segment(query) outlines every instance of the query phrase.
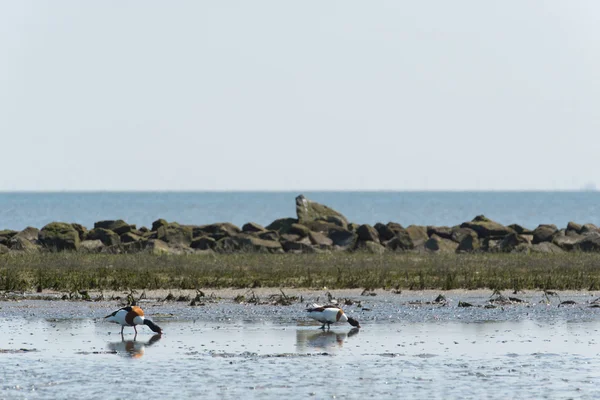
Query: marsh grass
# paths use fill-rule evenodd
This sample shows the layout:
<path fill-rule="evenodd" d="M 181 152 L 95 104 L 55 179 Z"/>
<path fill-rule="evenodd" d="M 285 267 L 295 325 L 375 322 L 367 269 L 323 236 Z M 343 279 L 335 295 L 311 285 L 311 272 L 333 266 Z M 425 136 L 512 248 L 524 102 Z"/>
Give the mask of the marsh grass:
<path fill-rule="evenodd" d="M 298 254 L 167 255 L 155 255 L 142 253 L 113 255 L 107 254 L 61 253 L 11 254 L 0 257 L 0 291 L 27 291 L 47 289 L 72 292 L 83 290 L 170 289 L 283 287 L 339 289 L 343 288 L 430 289 L 448 290 L 461 288 L 468 289 L 489 288 L 502 290 L 543 289 L 566 290 L 600 290 L 600 254 L 582 253 L 552 254 L 453 254 L 444 255 L 394 254 L 375 255 L 363 253 Z"/>

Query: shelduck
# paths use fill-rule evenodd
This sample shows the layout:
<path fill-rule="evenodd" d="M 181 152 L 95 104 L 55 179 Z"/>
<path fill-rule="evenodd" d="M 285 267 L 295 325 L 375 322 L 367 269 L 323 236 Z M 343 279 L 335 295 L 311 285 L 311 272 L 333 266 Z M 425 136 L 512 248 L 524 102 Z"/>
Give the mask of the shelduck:
<path fill-rule="evenodd" d="M 107 321 L 116 323 L 121 325 L 121 335 L 123 335 L 123 328 L 126 326 L 133 326 L 137 336 L 137 332 L 136 325 L 146 325 L 154 332 L 162 335 L 162 329 L 150 320 L 145 318 L 143 310 L 137 306 L 129 306 L 120 309 L 105 317 Z"/>
<path fill-rule="evenodd" d="M 359 322 L 355 319 L 346 315 L 342 309 L 336 306 L 332 305 L 320 306 L 314 303 L 312 307 L 307 308 L 308 316 L 313 319 L 317 320 L 323 324 L 320 329 L 325 329 L 326 324 L 328 329 L 330 329 L 330 325 L 337 322 L 347 322 L 351 325 L 357 328 L 360 328 Z"/>

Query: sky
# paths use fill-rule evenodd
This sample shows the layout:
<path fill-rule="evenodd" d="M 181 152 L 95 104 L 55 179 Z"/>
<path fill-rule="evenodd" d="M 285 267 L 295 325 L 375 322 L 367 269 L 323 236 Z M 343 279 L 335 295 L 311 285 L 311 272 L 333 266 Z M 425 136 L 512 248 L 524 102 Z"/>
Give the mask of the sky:
<path fill-rule="evenodd" d="M 0 157 L 2 164 L 0 191 L 157 190 L 576 190 L 600 187 L 600 5 L 596 0 L 418 1 L 284 1 L 278 0 L 160 1 L 0 0 Z"/>

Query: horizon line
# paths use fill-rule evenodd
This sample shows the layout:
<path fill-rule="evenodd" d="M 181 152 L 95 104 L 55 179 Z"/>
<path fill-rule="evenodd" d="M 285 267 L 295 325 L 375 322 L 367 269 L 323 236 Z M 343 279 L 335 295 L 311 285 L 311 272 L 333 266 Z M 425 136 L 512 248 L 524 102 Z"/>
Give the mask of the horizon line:
<path fill-rule="evenodd" d="M 20 193 L 43 194 L 71 193 L 75 194 L 80 193 L 295 193 L 302 194 L 303 192 L 324 193 L 418 193 L 426 192 L 435 193 L 450 193 L 473 192 L 489 193 L 493 192 L 536 193 L 563 192 L 600 192 L 595 188 L 582 188 L 578 189 L 180 189 L 103 189 L 67 189 L 37 190 L 26 189 L 20 190 L 10 190 L 0 189 L 0 194 Z"/>

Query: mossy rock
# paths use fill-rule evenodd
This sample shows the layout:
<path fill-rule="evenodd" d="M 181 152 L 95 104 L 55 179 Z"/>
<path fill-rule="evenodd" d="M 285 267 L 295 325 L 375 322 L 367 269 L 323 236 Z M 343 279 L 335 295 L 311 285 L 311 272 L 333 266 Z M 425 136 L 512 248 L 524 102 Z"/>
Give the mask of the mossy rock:
<path fill-rule="evenodd" d="M 86 234 L 86 240 L 99 240 L 106 246 L 111 246 L 120 244 L 121 242 L 119 235 L 112 231 L 104 228 L 95 228 L 91 230 Z"/>
<path fill-rule="evenodd" d="M 349 221 L 339 212 L 319 203 L 308 200 L 305 196 L 300 195 L 295 198 L 296 204 L 296 211 L 299 222 L 306 225 L 305 223 L 321 219 L 327 222 L 329 217 L 336 217 L 336 222 L 341 221 L 346 227 Z"/>
<path fill-rule="evenodd" d="M 6 246 L 2 244 L 0 244 L 0 255 L 7 254 L 10 252 L 10 249 Z"/>
<path fill-rule="evenodd" d="M 479 236 L 478 238 L 477 232 L 469 228 L 462 228 L 458 226 L 452 227 L 452 231 L 451 238 L 454 242 L 461 244 L 459 243 L 462 243 L 465 238 L 469 236 L 478 241 Z"/>
<path fill-rule="evenodd" d="M 462 236 L 462 240 L 460 241 L 456 250 L 457 253 L 467 253 L 474 252 L 480 249 L 481 245 L 476 233 L 473 230 L 473 235 L 466 235 Z"/>
<path fill-rule="evenodd" d="M 382 254 L 386 252 L 386 248 L 382 245 L 373 241 L 357 240 L 354 250 L 361 252 L 365 252 L 373 254 Z"/>
<path fill-rule="evenodd" d="M 262 239 L 252 236 L 246 235 L 237 235 L 239 236 L 227 237 L 219 240 L 216 245 L 214 250 L 220 253 L 247 252 L 272 253 L 283 251 L 281 244 L 277 241 L 262 240 Z"/>
<path fill-rule="evenodd" d="M 127 232 L 121 235 L 120 234 L 120 239 L 121 243 L 129 243 L 136 242 L 142 239 L 142 236 L 139 235 L 133 232 Z"/>
<path fill-rule="evenodd" d="M 406 228 L 406 231 L 409 236 L 415 247 L 421 245 L 430 238 L 427 234 L 427 228 L 423 226 L 411 225 Z"/>
<path fill-rule="evenodd" d="M 502 252 L 508 253 L 510 252 L 514 252 L 517 247 L 522 244 L 529 244 L 529 242 L 523 237 L 515 232 L 504 237 L 498 244 L 495 250 Z"/>
<path fill-rule="evenodd" d="M 39 235 L 39 240 L 42 245 L 49 250 L 52 251 L 77 250 L 80 244 L 79 232 L 69 223 L 56 222 L 52 222 L 42 228 Z"/>
<path fill-rule="evenodd" d="M 40 250 L 38 246 L 31 241 L 22 236 L 16 235 L 10 240 L 10 249 L 14 251 L 18 251 L 30 253 L 37 252 Z"/>
<path fill-rule="evenodd" d="M 334 223 L 323 220 L 316 220 L 312 221 L 307 221 L 302 224 L 307 227 L 310 231 L 327 233 L 331 230 L 344 229 Z"/>
<path fill-rule="evenodd" d="M 170 223 L 166 226 L 161 226 L 157 231 L 157 239 L 170 244 L 170 245 L 187 246 L 191 244 L 193 237 L 193 229 L 192 227 L 180 225 L 176 223 Z"/>
<path fill-rule="evenodd" d="M 264 240 L 270 240 L 277 241 L 280 239 L 280 235 L 277 232 L 277 231 L 268 230 L 268 231 L 259 232 L 258 237 Z"/>
<path fill-rule="evenodd" d="M 353 248 L 355 245 L 358 238 L 357 234 L 348 230 L 339 227 L 335 229 L 330 229 L 327 236 L 331 239 L 334 246 L 338 246 L 342 248 Z"/>
<path fill-rule="evenodd" d="M 510 234 L 515 232 L 514 230 L 508 227 L 498 223 L 489 219 L 481 215 L 476 217 L 470 222 L 466 222 L 460 225 L 461 228 L 468 228 L 473 230 L 477 233 L 480 238 L 484 238 L 501 239 Z"/>
<path fill-rule="evenodd" d="M 289 234 L 295 234 L 301 236 L 299 237 L 304 237 L 308 236 L 311 231 L 307 226 L 297 223 L 293 223 L 290 227 L 288 231 Z"/>
<path fill-rule="evenodd" d="M 9 242 L 10 239 L 18 233 L 18 231 L 12 230 L 0 230 L 0 244 L 2 244 L 6 246 L 8 246 Z"/>
<path fill-rule="evenodd" d="M 169 223 L 165 220 L 163 219 L 159 219 L 155 221 L 154 221 L 152 225 L 151 231 L 152 231 L 156 232 L 160 227 L 169 225 L 167 224 Z"/>
<path fill-rule="evenodd" d="M 382 243 L 387 249 L 394 251 L 403 251 L 412 250 L 414 247 L 414 245 L 408 234 L 403 235 L 395 236 L 388 240 Z"/>
<path fill-rule="evenodd" d="M 446 239 L 452 239 L 452 230 L 454 230 L 450 227 L 444 226 L 427 226 L 426 231 L 427 229 L 427 235 L 430 237 L 434 235 L 436 235 L 439 237 Z"/>
<path fill-rule="evenodd" d="M 532 234 L 532 231 L 518 224 L 511 224 L 507 226 L 519 234 L 524 235 Z"/>
<path fill-rule="evenodd" d="M 458 247 L 457 243 L 453 241 L 448 239 L 442 238 L 434 234 L 424 243 L 424 248 L 428 251 L 438 253 L 455 253 Z"/>
<path fill-rule="evenodd" d="M 285 252 L 303 254 L 312 254 L 318 252 L 311 244 L 304 241 L 283 241 L 282 246 Z"/>
<path fill-rule="evenodd" d="M 78 232 L 80 240 L 81 241 L 85 240 L 85 237 L 88 231 L 88 229 L 84 226 L 80 224 L 76 223 L 71 223 L 71 226 Z"/>
<path fill-rule="evenodd" d="M 566 251 L 571 251 L 575 249 L 578 242 L 583 240 L 584 236 L 578 234 L 573 231 L 567 231 L 572 234 L 559 235 L 555 235 L 553 238 L 552 243 L 558 246 L 562 249 Z"/>
<path fill-rule="evenodd" d="M 234 236 L 242 232 L 241 231 L 240 228 L 235 225 L 231 223 L 226 222 L 224 223 L 216 223 L 207 225 L 197 226 L 192 226 L 193 237 L 209 236 L 216 240 L 219 240 L 225 237 L 229 237 Z"/>
<path fill-rule="evenodd" d="M 191 243 L 190 247 L 194 249 L 203 250 L 214 249 L 216 246 L 216 241 L 214 238 L 207 236 L 201 236 L 203 237 L 194 238 L 192 242 Z"/>
<path fill-rule="evenodd" d="M 578 232 L 579 234 L 584 235 L 590 233 L 599 232 L 600 234 L 600 228 L 598 228 L 595 224 L 587 223 L 583 225 L 582 225 Z"/>
<path fill-rule="evenodd" d="M 267 230 L 277 231 L 280 235 L 289 233 L 290 227 L 291 229 L 292 224 L 298 223 L 298 220 L 294 218 L 280 218 L 282 219 L 277 219 L 267 226 L 266 227 Z"/>
<path fill-rule="evenodd" d="M 136 229 L 136 225 L 131 225 L 122 220 L 111 220 L 99 221 L 94 224 L 94 228 L 101 228 L 113 231 L 119 236 L 125 233 L 130 232 Z"/>
<path fill-rule="evenodd" d="M 146 244 L 144 251 L 152 254 L 159 255 L 171 254 L 173 253 L 168 244 L 161 240 L 157 239 L 149 239 Z"/>
<path fill-rule="evenodd" d="M 552 224 L 542 224 L 537 227 L 533 232 L 533 244 L 536 244 L 544 242 L 551 242 L 553 237 L 558 231 L 556 225 Z"/>
<path fill-rule="evenodd" d="M 377 230 L 372 226 L 368 224 L 364 224 L 360 225 L 357 231 L 358 239 L 361 241 L 370 241 L 374 242 L 379 243 L 379 235 Z"/>
<path fill-rule="evenodd" d="M 333 246 L 333 241 L 328 237 L 322 233 L 318 232 L 314 232 L 310 231 L 308 235 L 311 244 L 317 246 L 322 249 L 327 249 Z"/>
<path fill-rule="evenodd" d="M 103 248 L 105 247 L 101 240 L 97 239 L 93 239 L 95 240 L 85 240 L 80 243 L 79 251 L 85 253 L 100 253 Z"/>
<path fill-rule="evenodd" d="M 585 235 L 578 241 L 574 247 L 577 250 L 585 252 L 596 252 L 600 251 L 600 233 L 591 233 L 586 235 Z"/>
<path fill-rule="evenodd" d="M 242 232 L 248 233 L 255 232 L 261 232 L 265 231 L 265 228 L 261 225 L 256 223 L 250 222 L 248 222 L 242 226 Z"/>

